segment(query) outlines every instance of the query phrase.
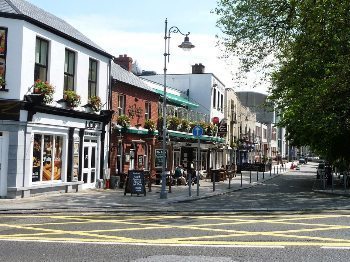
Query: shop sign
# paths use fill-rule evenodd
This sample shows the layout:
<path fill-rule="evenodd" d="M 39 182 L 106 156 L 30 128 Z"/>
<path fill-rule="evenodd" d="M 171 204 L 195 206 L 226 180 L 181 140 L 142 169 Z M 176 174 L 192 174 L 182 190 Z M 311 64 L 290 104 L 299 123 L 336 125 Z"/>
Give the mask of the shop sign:
<path fill-rule="evenodd" d="M 144 173 L 143 171 L 135 170 L 130 170 L 128 173 L 127 181 L 127 185 L 125 188 L 124 195 L 126 195 L 126 193 L 136 194 L 138 195 L 142 194 L 146 195 L 145 180 Z"/>
<path fill-rule="evenodd" d="M 227 132 L 227 121 L 226 119 L 222 119 L 219 124 L 218 129 L 218 133 L 221 134 L 226 134 Z"/>
<path fill-rule="evenodd" d="M 101 122 L 91 121 L 86 121 L 85 123 L 85 127 L 86 129 L 101 130 L 102 126 L 101 128 Z"/>

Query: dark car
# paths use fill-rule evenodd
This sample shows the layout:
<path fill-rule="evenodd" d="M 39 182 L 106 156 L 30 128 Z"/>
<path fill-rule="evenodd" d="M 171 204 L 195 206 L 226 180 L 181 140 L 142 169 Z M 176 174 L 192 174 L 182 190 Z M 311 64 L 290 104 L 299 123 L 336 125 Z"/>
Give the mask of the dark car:
<path fill-rule="evenodd" d="M 305 164 L 306 162 L 304 158 L 300 158 L 299 160 L 299 164 Z"/>

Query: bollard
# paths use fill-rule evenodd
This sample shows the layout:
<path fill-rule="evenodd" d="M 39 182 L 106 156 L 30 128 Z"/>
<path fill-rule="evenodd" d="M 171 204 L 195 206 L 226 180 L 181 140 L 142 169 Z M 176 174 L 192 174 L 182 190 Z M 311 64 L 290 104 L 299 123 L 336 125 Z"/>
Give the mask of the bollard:
<path fill-rule="evenodd" d="M 269 174 L 270 172 L 270 176 L 271 176 L 271 172 L 272 168 L 270 166 Z"/>
<path fill-rule="evenodd" d="M 189 192 L 189 197 L 191 197 L 191 191 L 192 181 L 191 172 L 188 172 L 189 177 L 188 178 Z"/>
<path fill-rule="evenodd" d="M 277 166 L 277 174 L 278 176 L 278 172 L 279 166 Z"/>
<path fill-rule="evenodd" d="M 215 178 L 216 180 L 215 172 L 212 173 L 213 183 L 213 193 L 215 190 Z"/>
<path fill-rule="evenodd" d="M 243 183 L 242 176 L 242 171 L 241 173 L 241 188 Z"/>
<path fill-rule="evenodd" d="M 251 174 L 251 169 L 250 172 L 250 182 L 249 182 L 250 184 L 252 179 Z"/>
<path fill-rule="evenodd" d="M 274 172 L 273 172 L 275 176 L 275 165 L 274 167 Z"/>
<path fill-rule="evenodd" d="M 264 177 L 264 173 L 265 171 L 263 169 L 263 181 L 265 178 Z"/>
<path fill-rule="evenodd" d="M 258 171 L 257 172 L 257 182 L 259 180 Z"/>

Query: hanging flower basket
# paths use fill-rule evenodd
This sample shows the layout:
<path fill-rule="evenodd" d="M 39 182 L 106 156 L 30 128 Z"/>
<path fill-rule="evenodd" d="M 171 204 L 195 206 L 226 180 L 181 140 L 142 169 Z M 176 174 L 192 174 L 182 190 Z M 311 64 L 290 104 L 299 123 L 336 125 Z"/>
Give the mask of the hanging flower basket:
<path fill-rule="evenodd" d="M 119 115 L 121 116 L 118 116 L 117 120 L 117 124 L 125 128 L 130 126 L 130 118 L 128 116 L 124 115 Z"/>
<path fill-rule="evenodd" d="M 33 88 L 33 94 L 42 96 L 42 101 L 44 104 L 48 104 L 52 103 L 53 100 L 54 88 L 49 82 L 45 81 L 45 82 L 39 79 L 35 81 L 32 88 Z"/>
<path fill-rule="evenodd" d="M 101 98 L 98 96 L 93 96 L 88 99 L 88 103 L 84 106 L 90 108 L 95 112 L 100 111 L 102 106 Z"/>
<path fill-rule="evenodd" d="M 6 83 L 5 78 L 4 80 L 3 76 L 0 76 L 0 89 L 5 89 Z"/>
<path fill-rule="evenodd" d="M 150 119 L 149 119 L 145 121 L 144 128 L 148 129 L 150 132 L 154 132 L 156 128 L 156 125 L 154 121 Z"/>
<path fill-rule="evenodd" d="M 64 92 L 63 101 L 66 102 L 67 106 L 73 108 L 79 106 L 81 102 L 80 100 L 80 96 L 73 90 L 65 90 Z"/>

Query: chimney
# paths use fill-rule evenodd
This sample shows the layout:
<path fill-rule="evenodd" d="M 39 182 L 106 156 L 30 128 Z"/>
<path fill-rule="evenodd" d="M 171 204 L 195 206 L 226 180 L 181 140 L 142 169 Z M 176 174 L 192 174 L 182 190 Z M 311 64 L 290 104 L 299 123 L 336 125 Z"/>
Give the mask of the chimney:
<path fill-rule="evenodd" d="M 204 71 L 205 67 L 205 66 L 200 63 L 198 64 L 192 65 L 192 74 L 203 74 L 205 70 Z"/>
<path fill-rule="evenodd" d="M 125 53 L 124 55 L 119 55 L 119 57 L 115 58 L 114 57 L 114 62 L 119 65 L 124 69 L 130 72 L 132 68 L 132 62 L 133 62 L 132 58 L 128 57 Z"/>

